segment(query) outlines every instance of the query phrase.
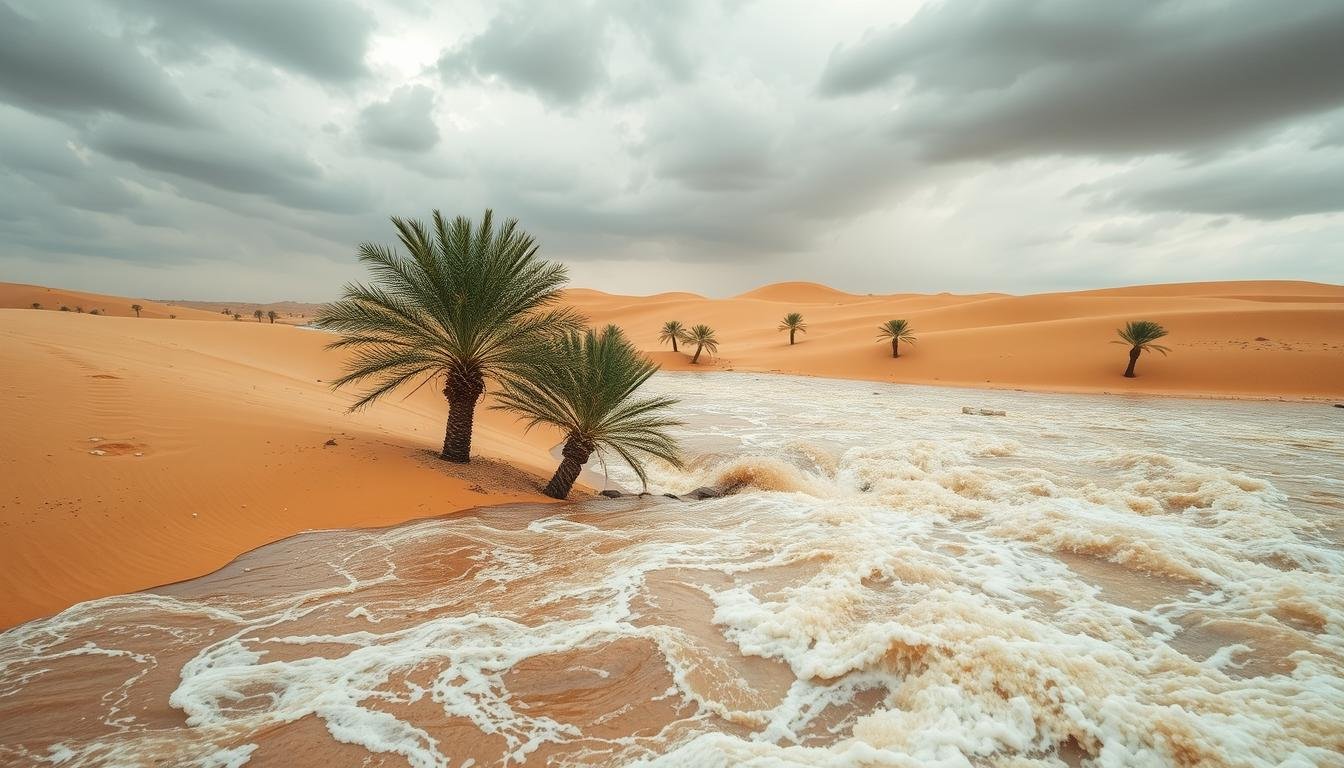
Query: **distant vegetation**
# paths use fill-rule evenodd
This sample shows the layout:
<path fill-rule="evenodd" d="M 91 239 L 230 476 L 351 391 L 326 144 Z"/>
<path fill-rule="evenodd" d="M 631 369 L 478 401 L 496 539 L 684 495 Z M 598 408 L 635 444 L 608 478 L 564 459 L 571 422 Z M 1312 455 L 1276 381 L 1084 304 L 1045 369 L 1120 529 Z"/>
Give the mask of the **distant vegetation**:
<path fill-rule="evenodd" d="M 889 340 L 891 345 L 893 358 L 899 358 L 899 342 L 914 343 L 916 339 L 907 320 L 903 319 L 894 319 L 885 322 L 879 326 L 878 340 Z"/>
<path fill-rule="evenodd" d="M 1166 336 L 1167 332 L 1165 328 L 1156 322 L 1145 320 L 1128 322 L 1123 328 L 1117 330 L 1120 340 L 1111 343 L 1125 344 L 1130 346 L 1128 364 L 1123 375 L 1128 378 L 1134 378 L 1136 364 L 1142 352 L 1150 352 L 1154 351 L 1166 355 L 1169 349 L 1154 342 Z"/>
<path fill-rule="evenodd" d="M 272 310 L 267 311 L 267 316 L 271 324 L 274 324 L 279 315 L 276 311 Z"/>
<path fill-rule="evenodd" d="M 795 345 L 795 334 L 799 332 L 807 332 L 807 326 L 801 314 L 796 312 L 791 312 L 786 314 L 779 325 L 778 330 L 782 331 L 787 330 L 789 333 L 789 345 Z"/>
<path fill-rule="evenodd" d="M 32 309 L 37 310 L 41 309 L 42 305 L 38 302 L 34 302 L 30 305 Z"/>
<path fill-rule="evenodd" d="M 137 318 L 141 317 L 141 312 L 143 308 L 141 304 L 131 304 L 131 308 L 135 313 Z"/>
<path fill-rule="evenodd" d="M 505 380 L 494 407 L 516 413 L 526 420 L 528 430 L 542 423 L 556 427 L 566 435 L 561 463 L 543 493 L 557 499 L 565 499 L 586 462 L 598 450 L 607 449 L 626 460 L 647 489 L 647 476 L 642 457 L 651 456 L 678 467 L 682 466 L 676 442 L 665 431 L 682 423 L 663 414 L 678 402 L 670 397 L 634 398 L 635 391 L 659 368 L 639 352 L 613 324 L 600 331 L 569 332 L 559 336 L 538 375 L 525 378 L 512 377 Z"/>

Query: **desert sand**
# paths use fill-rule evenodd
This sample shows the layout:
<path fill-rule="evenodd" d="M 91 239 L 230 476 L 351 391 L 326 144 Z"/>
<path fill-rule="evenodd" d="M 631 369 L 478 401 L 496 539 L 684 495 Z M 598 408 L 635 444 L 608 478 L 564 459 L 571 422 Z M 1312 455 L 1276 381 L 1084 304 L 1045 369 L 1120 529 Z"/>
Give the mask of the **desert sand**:
<path fill-rule="evenodd" d="M 11 406 L 0 412 L 0 468 L 5 478 L 0 507 L 0 591 L 11 597 L 0 606 L 0 628 L 53 612 L 83 599 L 141 589 L 208 573 L 257 546 L 309 529 L 379 526 L 496 503 L 543 500 L 536 489 L 556 464 L 549 452 L 559 436 L 542 431 L 523 436 L 512 417 L 481 408 L 474 451 L 487 460 L 464 468 L 437 461 L 447 404 L 429 387 L 354 415 L 345 411 L 353 395 L 331 391 L 327 382 L 341 370 L 342 355 L 322 349 L 328 337 L 308 329 L 231 321 L 214 312 L 123 298 L 30 286 L 0 284 L 0 392 Z M 1302 282 L 1228 282 L 1154 286 L 1039 295 L 852 295 L 809 283 L 780 283 L 725 300 L 680 293 L 633 298 L 574 288 L 566 297 L 596 323 L 617 322 L 666 369 L 772 371 L 856 379 L 1051 390 L 1307 399 L 1344 398 L 1344 287 Z M 1121 378 L 1126 349 L 1109 343 L 1128 319 L 1153 319 L 1168 326 L 1170 357 L 1144 356 L 1133 381 Z M 671 318 L 715 327 L 722 353 L 698 366 L 657 344 L 658 326 Z M 875 338 L 878 322 L 907 317 L 919 339 L 897 359 Z M 787 311 L 803 312 L 810 328 L 793 348 L 775 326 Z M 103 309 L 106 317 L 55 311 L 62 304 Z M 130 303 L 143 304 L 142 318 L 133 318 Z"/>

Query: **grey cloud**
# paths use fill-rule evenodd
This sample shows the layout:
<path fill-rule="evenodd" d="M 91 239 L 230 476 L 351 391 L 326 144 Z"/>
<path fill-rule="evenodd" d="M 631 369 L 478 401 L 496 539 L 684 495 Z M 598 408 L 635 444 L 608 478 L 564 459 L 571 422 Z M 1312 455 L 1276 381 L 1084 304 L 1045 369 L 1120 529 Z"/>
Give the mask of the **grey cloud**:
<path fill-rule="evenodd" d="M 483 33 L 441 56 L 438 67 L 445 80 L 454 82 L 466 77 L 497 77 L 516 89 L 532 92 L 547 100 L 567 104 L 581 100 L 606 81 L 605 59 L 607 28 L 607 16 L 592 11 L 566 8 L 555 2 L 540 5 L 516 4 L 496 15 Z"/>
<path fill-rule="evenodd" d="M 339 212 L 362 210 L 369 203 L 359 186 L 334 178 L 309 158 L 297 153 L 270 146 L 261 141 L 214 133 L 160 130 L 124 123 L 117 123 L 101 127 L 90 138 L 90 146 L 102 153 L 152 172 L 168 174 L 234 193 L 263 196 L 290 207 L 308 210 Z"/>
<path fill-rule="evenodd" d="M 112 113 L 164 124 L 184 125 L 196 121 L 187 102 L 164 72 L 125 39 L 111 36 L 88 27 L 88 19 L 79 13 L 68 17 L 57 13 L 64 6 L 36 4 L 22 12 L 0 1 L 0 99 L 34 111 L 62 116 Z"/>
<path fill-rule="evenodd" d="M 1249 1 L 1225 3 L 1180 2 L 1083 4 L 1062 0 L 1015 0 L 995 3 L 945 3 L 922 9 L 911 21 L 834 52 L 820 80 L 820 92 L 831 97 L 860 93 L 898 82 L 908 86 L 893 130 L 902 138 L 918 142 L 929 156 L 942 161 L 1061 154 L 1133 154 L 1192 151 L 1282 124 L 1291 118 L 1332 109 L 1344 102 L 1344 4 L 1315 0 L 1284 4 Z"/>
<path fill-rule="evenodd" d="M 675 180 L 692 189 L 703 191 L 739 191 L 761 186 L 778 174 L 774 149 L 776 129 L 768 115 L 753 110 L 744 102 L 711 99 L 697 99 L 696 109 L 665 110 L 650 126 L 648 139 L 639 148 L 640 154 L 648 156 L 653 174 Z"/>
<path fill-rule="evenodd" d="M 1214 215 L 1234 215 L 1255 220 L 1278 220 L 1297 216 L 1344 211 L 1344 150 L 1319 150 L 1312 152 L 1283 149 L 1222 160 L 1176 170 L 1137 170 L 1080 190 L 1080 194 L 1093 195 L 1100 204 L 1149 211 L 1168 211 Z"/>
<path fill-rule="evenodd" d="M 434 92 L 425 85 L 402 86 L 393 92 L 387 100 L 369 105 L 362 110 L 359 120 L 359 131 L 364 141 L 373 146 L 398 152 L 423 153 L 433 148 L 439 142 L 440 134 L 432 114 L 435 98 Z"/>
<path fill-rule="evenodd" d="M 150 35 L 178 55 L 190 57 L 200 45 L 224 42 L 254 53 L 286 68 L 320 80 L 339 82 L 348 81 L 367 75 L 364 56 L 374 24 L 374 18 L 361 7 L 345 0 L 169 0 L 112 0 L 134 16 L 148 21 Z"/>
<path fill-rule="evenodd" d="M 94 212 L 119 213 L 139 206 L 142 201 L 121 178 L 76 144 L 74 131 L 56 121 L 40 118 L 15 109 L 0 109 L 0 132 L 7 138 L 0 146 L 0 171 L 7 171 L 13 175 L 7 184 L 27 183 L 33 186 L 28 196 L 35 194 L 38 200 L 49 194 L 53 203 Z"/>

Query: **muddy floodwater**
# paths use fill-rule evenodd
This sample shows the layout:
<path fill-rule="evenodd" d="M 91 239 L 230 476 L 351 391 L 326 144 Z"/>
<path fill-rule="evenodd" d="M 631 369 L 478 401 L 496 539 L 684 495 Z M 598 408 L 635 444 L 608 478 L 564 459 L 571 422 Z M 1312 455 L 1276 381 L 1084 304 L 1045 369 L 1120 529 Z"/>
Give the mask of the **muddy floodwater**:
<path fill-rule="evenodd" d="M 660 375 L 648 387 L 679 396 L 688 469 L 653 468 L 649 496 L 558 506 L 510 506 L 380 530 L 315 532 L 263 547 L 208 577 L 143 593 L 96 600 L 0 634 L 0 764 L 7 766 L 587 766 L 1344 766 L 1344 412 L 1324 405 L 994 392 L 724 373 Z M 733 489 L 726 497 L 693 502 L 663 499 L 707 484 Z M 612 484 L 639 489 L 628 467 L 607 466 Z M 1005 416 L 964 415 L 962 406 L 1006 411 Z"/>

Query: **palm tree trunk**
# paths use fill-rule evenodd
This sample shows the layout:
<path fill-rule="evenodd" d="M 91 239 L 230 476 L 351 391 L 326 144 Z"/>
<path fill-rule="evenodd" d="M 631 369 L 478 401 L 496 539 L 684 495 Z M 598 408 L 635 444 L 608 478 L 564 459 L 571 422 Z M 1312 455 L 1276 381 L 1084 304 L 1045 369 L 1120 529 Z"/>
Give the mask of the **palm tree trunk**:
<path fill-rule="evenodd" d="M 790 345 L 794 345 L 795 341 L 795 330 L 790 328 Z"/>
<path fill-rule="evenodd" d="M 695 353 L 691 361 L 692 364 L 697 364 L 702 349 L 702 345 L 698 345 Z"/>
<path fill-rule="evenodd" d="M 899 358 L 899 352 L 898 345 L 899 343 L 897 339 L 893 338 L 892 343 L 892 354 L 893 358 Z"/>
<path fill-rule="evenodd" d="M 582 441 L 572 435 L 566 442 L 562 453 L 563 459 L 552 478 L 543 491 L 545 495 L 558 499 L 565 499 L 572 488 L 586 462 L 595 448 L 593 444 Z"/>
<path fill-rule="evenodd" d="M 1125 377 L 1130 378 L 1135 378 L 1135 366 L 1141 352 L 1140 348 L 1136 346 L 1131 349 L 1129 353 L 1129 362 L 1124 374 Z"/>
<path fill-rule="evenodd" d="M 677 338 L 674 335 L 671 340 L 674 353 L 678 352 Z"/>
<path fill-rule="evenodd" d="M 479 370 L 455 370 L 451 372 L 443 391 L 450 404 L 450 410 L 446 426 L 441 458 L 458 463 L 468 463 L 470 459 L 470 452 L 474 420 L 474 409 L 484 390 L 484 380 Z"/>

